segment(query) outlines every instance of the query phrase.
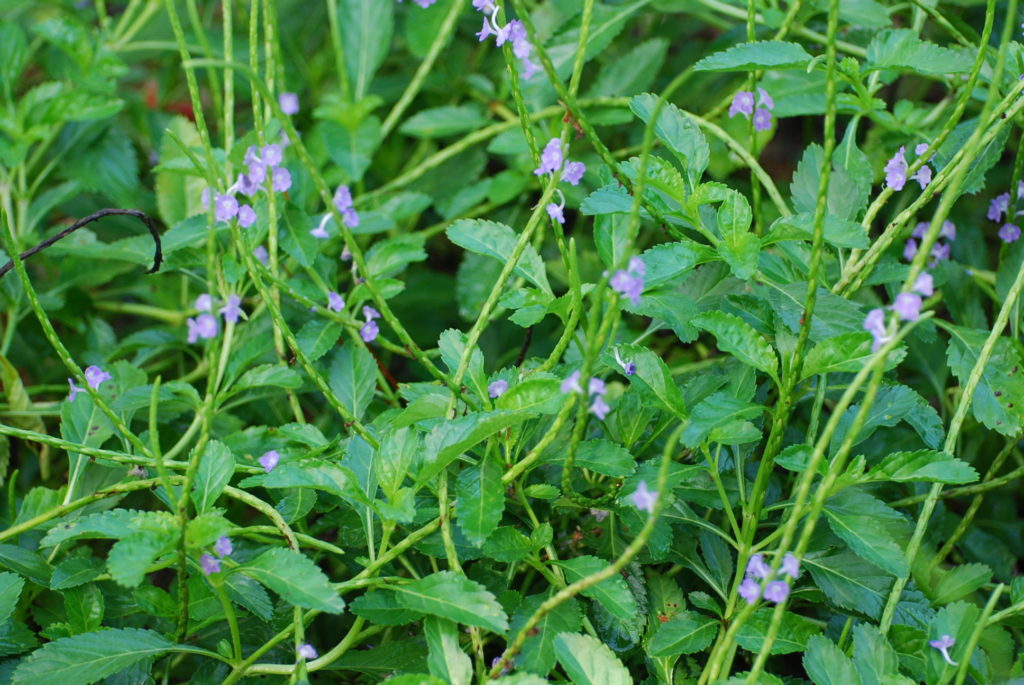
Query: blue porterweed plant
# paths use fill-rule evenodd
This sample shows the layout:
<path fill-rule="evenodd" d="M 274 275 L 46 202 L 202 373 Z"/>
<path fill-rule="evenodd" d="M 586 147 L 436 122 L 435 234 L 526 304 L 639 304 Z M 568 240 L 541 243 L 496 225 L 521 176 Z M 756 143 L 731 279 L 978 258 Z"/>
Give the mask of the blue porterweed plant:
<path fill-rule="evenodd" d="M 1024 530 L 1022 519 L 1024 212 L 1024 49 L 1018 0 L 511 0 L 99 1 L 74 3 L 0 2 L 0 682 L 22 685 L 110 683 L 632 683 L 877 685 L 1024 681 Z"/>

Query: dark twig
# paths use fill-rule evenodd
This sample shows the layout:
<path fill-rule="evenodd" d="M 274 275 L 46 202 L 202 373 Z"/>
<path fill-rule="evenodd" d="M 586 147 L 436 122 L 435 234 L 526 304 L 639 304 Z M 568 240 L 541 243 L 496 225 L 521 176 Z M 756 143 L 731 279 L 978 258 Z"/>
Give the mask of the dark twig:
<path fill-rule="evenodd" d="M 116 215 L 134 216 L 143 222 L 148 229 L 155 243 L 155 250 L 152 268 L 145 273 L 156 273 L 162 262 L 162 247 L 159 233 L 152 219 L 142 212 L 134 209 L 128 209 L 107 208 L 98 211 L 78 221 L 51 237 L 20 254 L 20 258 L 24 260 L 49 247 L 68 235 L 92 222 L 107 216 Z M 13 268 L 13 261 L 10 261 L 0 268 L 0 277 L 2 277 Z"/>
<path fill-rule="evenodd" d="M 520 350 L 514 365 L 516 367 L 520 367 L 524 362 L 532 340 L 533 326 L 531 326 L 526 329 L 526 333 Z"/>

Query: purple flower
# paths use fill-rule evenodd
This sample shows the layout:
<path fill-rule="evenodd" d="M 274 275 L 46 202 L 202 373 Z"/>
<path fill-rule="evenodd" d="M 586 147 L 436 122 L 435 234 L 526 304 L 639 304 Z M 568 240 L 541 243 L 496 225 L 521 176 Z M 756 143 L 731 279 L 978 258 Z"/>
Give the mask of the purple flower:
<path fill-rule="evenodd" d="M 237 200 L 232 195 L 224 194 L 218 194 L 215 199 L 215 217 L 218 222 L 228 222 L 237 215 L 239 207 Z"/>
<path fill-rule="evenodd" d="M 310 643 L 306 643 L 299 646 L 296 651 L 297 655 L 300 659 L 309 660 L 316 659 L 318 655 L 317 651 Z M 428 0 L 429 2 L 433 2 L 435 0 Z"/>
<path fill-rule="evenodd" d="M 887 333 L 884 309 L 879 308 L 875 308 L 868 313 L 863 324 L 863 328 L 870 333 L 871 333 L 874 339 L 872 351 L 877 352 L 880 348 L 892 339 Z"/>
<path fill-rule="evenodd" d="M 346 209 L 342 212 L 344 224 L 351 228 L 357 228 L 361 222 L 358 214 L 355 209 L 350 207 Z"/>
<path fill-rule="evenodd" d="M 259 245 L 253 250 L 253 254 L 256 259 L 264 265 L 268 265 L 269 261 L 269 254 L 265 246 Z"/>
<path fill-rule="evenodd" d="M 797 557 L 791 553 L 786 553 L 781 564 L 780 571 L 794 580 L 798 578 L 800 574 L 800 563 Z"/>
<path fill-rule="evenodd" d="M 272 176 L 272 187 L 275 192 L 286 192 L 291 186 L 292 182 L 290 172 L 285 167 L 279 167 L 274 169 Z"/>
<path fill-rule="evenodd" d="M 336 190 L 332 200 L 339 212 L 343 212 L 347 209 L 353 207 L 353 200 L 350 189 L 347 185 L 340 185 Z"/>
<path fill-rule="evenodd" d="M 345 307 L 345 303 L 341 295 L 335 292 L 328 292 L 328 310 L 336 312 L 341 312 Z"/>
<path fill-rule="evenodd" d="M 319 239 L 325 239 L 329 237 L 328 233 L 326 231 L 325 227 L 330 215 L 326 214 L 317 226 L 310 230 L 310 235 L 311 235 Z"/>
<path fill-rule="evenodd" d="M 269 450 L 261 456 L 258 460 L 260 464 L 264 468 L 266 473 L 270 473 L 278 464 L 280 460 L 280 454 L 275 450 Z"/>
<path fill-rule="evenodd" d="M 483 19 L 483 23 L 481 31 L 475 34 L 478 38 L 480 43 L 485 40 L 491 35 L 496 35 L 488 18 L 486 15 Z"/>
<path fill-rule="evenodd" d="M 1021 230 L 1017 225 L 1006 223 L 999 229 L 998 234 L 999 238 L 1005 243 L 1012 243 L 1019 239 L 1021 234 Z"/>
<path fill-rule="evenodd" d="M 588 384 L 588 394 L 602 396 L 606 394 L 606 384 L 602 379 L 595 377 L 590 377 Z"/>
<path fill-rule="evenodd" d="M 1003 213 L 1008 211 L 1010 200 L 1010 193 L 1004 193 L 991 200 L 987 213 L 987 218 L 992 221 L 997 222 L 1001 221 Z"/>
<path fill-rule="evenodd" d="M 624 361 L 620 355 L 618 348 L 615 348 L 613 352 L 616 361 L 622 369 L 625 375 L 630 376 L 634 375 L 636 371 L 636 365 L 631 361 Z"/>
<path fill-rule="evenodd" d="M 923 272 L 915 279 L 912 290 L 925 297 L 929 297 L 933 295 L 934 291 L 934 285 L 933 278 L 928 272 Z"/>
<path fill-rule="evenodd" d="M 208 553 L 205 553 L 201 556 L 200 561 L 203 573 L 208 576 L 215 573 L 219 573 L 221 569 L 220 561 L 216 558 Z"/>
<path fill-rule="evenodd" d="M 262 173 L 262 179 L 258 180 L 255 175 L 239 174 L 235 186 L 240 192 L 250 198 L 257 194 L 261 187 L 262 180 L 265 179 L 265 169 Z"/>
<path fill-rule="evenodd" d="M 610 512 L 607 510 L 592 508 L 588 511 L 599 523 L 604 521 L 606 519 Z"/>
<path fill-rule="evenodd" d="M 562 393 L 567 393 L 571 392 L 582 393 L 582 389 L 579 382 L 580 378 L 580 371 L 576 370 L 562 381 L 560 388 Z"/>
<path fill-rule="evenodd" d="M 757 88 L 759 100 L 759 105 L 771 110 L 773 109 L 775 105 L 774 101 L 768 93 L 761 87 Z"/>
<path fill-rule="evenodd" d="M 630 496 L 632 503 L 638 510 L 652 513 L 659 494 L 649 490 L 646 481 L 641 480 L 636 489 Z"/>
<path fill-rule="evenodd" d="M 87 382 L 90 387 L 96 390 L 98 390 L 101 384 L 106 381 L 112 379 L 112 375 L 105 371 L 98 366 L 94 365 L 91 365 L 86 368 L 84 374 Z"/>
<path fill-rule="evenodd" d="M 891 308 L 899 315 L 901 320 L 906 321 L 915 321 L 919 318 L 922 301 L 920 295 L 912 292 L 906 292 L 898 294 Z"/>
<path fill-rule="evenodd" d="M 745 572 L 745 577 L 753 578 L 761 580 L 767 578 L 770 574 L 771 569 L 765 561 L 763 555 L 759 554 L 753 554 L 749 560 Z"/>
<path fill-rule="evenodd" d="M 472 4 L 475 9 L 481 12 L 487 13 L 489 14 L 494 11 L 495 7 L 492 0 L 472 0 Z"/>
<path fill-rule="evenodd" d="M 375 340 L 379 333 L 379 327 L 375 320 L 368 320 L 360 327 L 360 335 L 363 341 L 368 343 Z"/>
<path fill-rule="evenodd" d="M 938 242 L 933 246 L 931 252 L 932 260 L 929 267 L 934 267 L 938 261 L 947 260 L 950 258 L 950 252 L 951 250 L 949 245 Z"/>
<path fill-rule="evenodd" d="M 219 328 L 219 324 L 217 319 L 212 313 L 202 313 L 196 317 L 187 319 L 188 332 L 186 341 L 190 344 L 196 343 L 200 339 L 209 339 L 214 337 L 218 334 Z"/>
<path fill-rule="evenodd" d="M 777 603 L 781 603 L 785 601 L 788 596 L 790 588 L 785 581 L 778 580 L 770 582 L 765 586 L 763 595 L 765 600 Z"/>
<path fill-rule="evenodd" d="M 82 392 L 84 389 L 76 386 L 72 378 L 68 378 L 70 389 L 67 401 L 70 402 L 74 401 L 78 393 Z"/>
<path fill-rule="evenodd" d="M 745 600 L 750 605 L 754 605 L 760 596 L 761 590 L 760 584 L 755 580 L 751 578 L 746 578 L 740 585 L 738 589 L 739 596 Z"/>
<path fill-rule="evenodd" d="M 374 308 L 367 305 L 363 307 L 363 312 L 364 318 L 371 321 L 381 317 L 381 313 Z"/>
<path fill-rule="evenodd" d="M 281 164 L 283 157 L 281 146 L 277 144 L 268 144 L 262 148 L 260 152 L 263 163 L 272 167 L 276 167 Z"/>
<path fill-rule="evenodd" d="M 602 396 L 598 395 L 594 399 L 588 411 L 596 416 L 600 420 L 604 420 L 611 409 L 609 405 L 604 400 Z"/>
<path fill-rule="evenodd" d="M 929 641 L 928 645 L 939 651 L 947 664 L 954 666 L 958 666 L 958 663 L 952 660 L 948 650 L 955 645 L 956 641 L 953 637 L 947 634 L 943 634 L 939 639 Z"/>
<path fill-rule="evenodd" d="M 527 33 L 524 25 L 518 20 L 512 20 L 508 22 L 507 31 L 508 39 L 514 42 L 519 42 L 527 39 Z"/>
<path fill-rule="evenodd" d="M 285 115 L 293 115 L 299 112 L 299 100 L 297 94 L 293 92 L 286 92 L 280 94 L 278 99 L 280 108 Z"/>
<path fill-rule="evenodd" d="M 228 535 L 219 537 L 214 546 L 214 550 L 217 555 L 223 557 L 231 555 L 233 552 L 233 545 Z"/>
<path fill-rule="evenodd" d="M 927 232 L 929 225 L 927 222 L 918 222 L 912 232 L 911 237 L 918 239 L 923 239 Z"/>
<path fill-rule="evenodd" d="M 549 203 L 545 208 L 551 219 L 561 224 L 565 224 L 565 219 L 563 213 L 563 206 L 555 203 Z"/>
<path fill-rule="evenodd" d="M 541 165 L 534 172 L 535 175 L 540 175 L 557 172 L 561 168 L 564 161 L 561 142 L 558 138 L 552 138 L 546 145 L 541 155 Z"/>
<path fill-rule="evenodd" d="M 628 298 L 634 306 L 638 306 L 644 287 L 644 280 L 642 276 L 628 270 L 618 270 L 611 278 L 609 282 L 614 291 Z"/>
<path fill-rule="evenodd" d="M 742 114 L 749 118 L 753 114 L 754 108 L 754 96 L 753 92 L 745 91 L 738 91 L 734 96 L 731 103 L 729 111 L 729 117 L 731 118 L 738 114 Z"/>
<path fill-rule="evenodd" d="M 248 172 L 247 176 L 250 183 L 254 184 L 254 188 L 249 196 L 254 195 L 260 188 L 266 179 L 267 173 L 267 166 L 257 157 L 255 161 L 247 166 Z"/>
<path fill-rule="evenodd" d="M 917 181 L 920 185 L 921 189 L 923 189 L 932 181 L 932 169 L 926 164 L 916 171 L 911 177 L 911 179 Z"/>
<path fill-rule="evenodd" d="M 223 315 L 226 322 L 234 324 L 239 320 L 242 311 L 240 307 L 241 299 L 239 295 L 235 294 L 231 294 L 228 298 L 225 304 L 219 311 Z"/>
<path fill-rule="evenodd" d="M 904 247 L 903 256 L 907 261 L 912 261 L 916 255 L 918 250 L 918 245 L 916 241 L 912 239 L 908 239 Z"/>
<path fill-rule="evenodd" d="M 563 180 L 574 186 L 578 185 L 584 174 L 586 169 L 584 163 L 570 160 L 566 162 L 561 178 Z"/>
<path fill-rule="evenodd" d="M 943 223 L 941 230 L 940 237 L 945 238 L 951 241 L 955 241 L 957 233 L 955 224 L 948 220 Z"/>
<path fill-rule="evenodd" d="M 247 228 L 253 224 L 256 220 L 257 216 L 255 212 L 251 206 L 247 204 L 240 206 L 238 214 L 238 223 L 243 228 Z"/>
<path fill-rule="evenodd" d="M 901 146 L 897 152 L 888 162 L 885 167 L 886 179 L 886 184 L 888 187 L 898 191 L 902 190 L 906 182 L 908 165 L 905 156 L 905 146 Z"/>
<path fill-rule="evenodd" d="M 499 379 L 489 384 L 488 389 L 488 394 L 491 399 L 496 399 L 506 392 L 509 386 L 508 381 L 503 379 Z"/>
<path fill-rule="evenodd" d="M 259 156 L 259 149 L 254 145 L 249 145 L 243 158 L 243 163 L 250 168 L 255 166 L 262 165 L 262 161 Z"/>
<path fill-rule="evenodd" d="M 928 151 L 929 143 L 921 143 L 915 146 L 915 153 L 918 157 Z"/>
<path fill-rule="evenodd" d="M 767 131 L 771 129 L 771 121 L 772 123 L 771 113 L 766 109 L 762 108 L 758 108 L 755 113 L 753 119 L 755 131 Z"/>
<path fill-rule="evenodd" d="M 204 293 L 198 296 L 194 304 L 194 308 L 199 311 L 213 311 L 213 300 L 210 294 Z"/>
<path fill-rule="evenodd" d="M 521 60 L 522 72 L 522 76 L 523 80 L 529 80 L 540 70 L 539 66 L 528 58 L 524 58 Z"/>

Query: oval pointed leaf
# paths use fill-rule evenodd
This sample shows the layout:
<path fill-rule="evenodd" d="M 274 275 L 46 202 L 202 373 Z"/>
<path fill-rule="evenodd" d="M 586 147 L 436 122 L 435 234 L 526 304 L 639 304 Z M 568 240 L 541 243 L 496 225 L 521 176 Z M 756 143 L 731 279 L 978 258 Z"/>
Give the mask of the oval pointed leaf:
<path fill-rule="evenodd" d="M 329 613 L 341 613 L 345 607 L 345 602 L 331 586 L 326 575 L 313 561 L 303 555 L 293 551 L 281 548 L 275 548 L 265 552 L 238 569 L 242 572 L 258 581 L 290 603 L 301 607 L 320 610 Z"/>
<path fill-rule="evenodd" d="M 448 570 L 432 574 L 412 583 L 395 588 L 398 604 L 412 610 L 451 620 L 461 624 L 486 628 L 498 634 L 508 629 L 508 620 L 495 596 L 478 583 Z"/>
<path fill-rule="evenodd" d="M 721 351 L 732 354 L 742 362 L 766 373 L 778 382 L 778 359 L 773 349 L 763 337 L 751 326 L 737 316 L 719 311 L 713 311 L 700 315 L 692 321 L 694 325 L 713 334 Z"/>
<path fill-rule="evenodd" d="M 734 46 L 726 50 L 715 53 L 698 61 L 693 68 L 698 71 L 716 71 L 720 72 L 768 69 L 793 69 L 806 67 L 812 58 L 799 44 L 781 41 L 755 41 Z"/>

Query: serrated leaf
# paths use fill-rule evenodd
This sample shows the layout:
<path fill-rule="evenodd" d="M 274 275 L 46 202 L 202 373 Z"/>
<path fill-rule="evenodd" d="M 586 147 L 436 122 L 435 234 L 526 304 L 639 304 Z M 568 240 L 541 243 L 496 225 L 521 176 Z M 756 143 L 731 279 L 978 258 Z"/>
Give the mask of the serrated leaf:
<path fill-rule="evenodd" d="M 690 189 L 695 188 L 708 165 L 710 158 L 710 148 L 702 132 L 694 120 L 673 104 L 666 102 L 661 109 L 654 127 L 655 134 L 682 162 Z M 654 115 L 658 97 L 648 92 L 631 98 L 629 107 L 640 119 L 649 124 Z"/>
<path fill-rule="evenodd" d="M 801 380 L 820 374 L 841 372 L 852 373 L 860 371 L 874 353 L 872 352 L 873 338 L 869 333 L 863 331 L 846 333 L 822 340 L 808 352 L 801 370 Z M 896 366 L 906 355 L 906 349 L 901 347 L 889 355 L 887 368 Z"/>
<path fill-rule="evenodd" d="M 337 342 L 342 332 L 342 326 L 335 322 L 324 319 L 315 319 L 306 323 L 295 335 L 300 349 L 310 362 L 316 361 L 329 351 Z"/>
<path fill-rule="evenodd" d="M 820 635 L 814 635 L 809 638 L 806 652 L 803 657 L 803 665 L 811 679 L 816 685 L 860 685 L 861 681 L 850 659 L 829 639 Z"/>
<path fill-rule="evenodd" d="M 775 69 L 795 69 L 805 67 L 811 60 L 811 56 L 798 44 L 788 42 L 771 40 L 743 43 L 713 54 L 698 61 L 693 67 L 697 71 L 745 71 Z"/>
<path fill-rule="evenodd" d="M 294 370 L 282 364 L 264 364 L 252 368 L 245 372 L 232 388 L 232 392 L 261 387 L 268 387 L 294 389 L 301 386 L 302 380 L 299 374 Z"/>
<path fill-rule="evenodd" d="M 877 481 L 912 482 L 918 481 L 952 484 L 962 484 L 977 481 L 979 476 L 973 467 L 947 453 L 935 450 L 918 450 L 910 452 L 898 452 L 888 455 L 859 480 L 864 482 Z"/>
<path fill-rule="evenodd" d="M 497 633 L 503 633 L 508 627 L 507 617 L 495 597 L 480 584 L 450 571 L 442 571 L 427 576 L 412 583 L 395 588 L 399 605 L 423 613 L 448 619 L 461 624 L 485 628 Z"/>
<path fill-rule="evenodd" d="M 575 685 L 630 685 L 634 682 L 628 671 L 614 654 L 609 647 L 591 636 L 569 633 L 560 633 L 555 640 L 555 651 L 559 662 Z"/>
<path fill-rule="evenodd" d="M 472 252 L 490 257 L 506 264 L 511 258 L 519 238 L 511 228 L 500 223 L 478 219 L 463 219 L 455 222 L 445 231 L 452 243 Z M 543 261 L 532 244 L 527 244 L 515 266 L 514 273 L 528 280 L 548 294 L 552 293 L 545 270 Z"/>
<path fill-rule="evenodd" d="M 425 438 L 423 461 L 417 476 L 417 484 L 421 486 L 433 478 L 457 457 L 491 435 L 503 429 L 521 422 L 528 418 L 527 414 L 497 410 L 490 412 L 477 412 L 438 424 Z"/>
<path fill-rule="evenodd" d="M 986 364 L 972 400 L 972 410 L 975 418 L 987 427 L 1007 436 L 1015 436 L 1024 424 L 1024 371 L 1021 367 L 1021 360 L 1017 350 L 1008 338 L 999 338 Z M 947 351 L 947 357 L 950 369 L 962 385 L 966 384 L 989 332 L 949 325 L 947 327 L 951 335 Z"/>
<path fill-rule="evenodd" d="M 10 619 L 16 607 L 24 586 L 24 579 L 14 573 L 2 572 L 0 575 L 0 625 L 2 625 Z"/>
<path fill-rule="evenodd" d="M 718 631 L 719 623 L 714 619 L 693 612 L 683 611 L 665 623 L 661 624 L 648 644 L 648 653 L 654 657 L 663 657 L 696 653 L 708 647 Z"/>
<path fill-rule="evenodd" d="M 902 517 L 879 500 L 862 493 L 847 489 L 829 499 L 824 511 L 831 529 L 850 546 L 855 553 L 893 575 L 899 577 L 907 575 L 909 568 L 906 555 L 889 530 L 893 523 L 902 523 Z"/>
<path fill-rule="evenodd" d="M 636 600 L 626 583 L 619 575 L 606 579 L 582 591 L 583 595 L 598 602 L 611 614 L 625 623 L 635 619 L 637 608 Z M 554 563 L 565 571 L 566 582 L 570 584 L 601 571 L 608 566 L 609 562 L 594 556 L 586 555 Z"/>
<path fill-rule="evenodd" d="M 140 661 L 157 657 L 176 646 L 154 631 L 131 628 L 109 629 L 59 639 L 49 643 L 34 652 L 14 670 L 13 682 L 17 685 L 88 685 L 131 666 Z"/>
<path fill-rule="evenodd" d="M 662 404 L 664 408 L 682 418 L 688 416 L 682 394 L 665 362 L 648 348 L 636 345 L 619 345 L 618 350 L 621 358 L 632 361 L 636 366 L 636 373 L 629 378 L 632 384 L 642 389 L 646 395 L 651 396 Z"/>
<path fill-rule="evenodd" d="M 770 652 L 772 654 L 786 654 L 804 651 L 811 636 L 820 633 L 820 628 L 809 620 L 793 612 L 785 612 Z M 740 647 L 755 654 L 759 652 L 763 645 L 772 619 L 773 609 L 765 607 L 756 611 L 738 631 L 735 640 Z"/>
<path fill-rule="evenodd" d="M 504 488 L 502 481 L 502 468 L 495 459 L 486 457 L 477 464 L 464 468 L 459 474 L 456 486 L 456 515 L 459 526 L 474 545 L 482 545 L 499 524 L 505 507 Z"/>
<path fill-rule="evenodd" d="M 373 357 L 365 347 L 349 342 L 336 352 L 330 364 L 328 382 L 331 389 L 340 402 L 358 419 L 362 417 L 374 396 L 377 379 L 377 365 Z"/>
<path fill-rule="evenodd" d="M 941 75 L 945 74 L 966 73 L 972 69 L 974 56 L 967 50 L 946 48 L 918 38 L 917 32 L 911 29 L 888 29 L 875 33 L 867 49 L 867 62 L 871 69 L 904 69 L 926 74 Z"/>
<path fill-rule="evenodd" d="M 424 614 L 399 605 L 394 593 L 386 591 L 374 591 L 361 596 L 351 603 L 350 608 L 351 613 L 361 617 L 372 623 L 391 626 L 396 625 L 404 625 L 420 619 Z"/>
<path fill-rule="evenodd" d="M 193 500 L 199 513 L 208 511 L 229 483 L 235 468 L 235 460 L 229 448 L 219 441 L 213 440 L 207 443 L 197 469 L 193 486 Z"/>
<path fill-rule="evenodd" d="M 237 571 L 249 576 L 261 583 L 293 605 L 335 614 L 341 613 L 345 607 L 345 602 L 331 586 L 327 577 L 313 561 L 298 552 L 281 548 L 272 548 L 238 568 Z"/>
<path fill-rule="evenodd" d="M 991 568 L 983 564 L 974 563 L 957 566 L 944 574 L 935 587 L 933 600 L 936 605 L 944 605 L 964 598 L 991 581 L 993 573 Z"/>
<path fill-rule="evenodd" d="M 424 621 L 423 626 L 424 635 L 429 649 L 428 664 L 430 672 L 451 685 L 468 685 L 472 682 L 473 669 L 469 656 L 463 652 L 459 642 L 458 626 L 455 622 L 429 615 Z"/>
<path fill-rule="evenodd" d="M 552 414 L 557 413 L 566 397 L 560 392 L 560 381 L 553 378 L 530 377 L 510 388 L 495 401 L 495 406 L 499 409 L 536 414 Z"/>
<path fill-rule="evenodd" d="M 732 355 L 742 362 L 766 373 L 778 383 L 778 359 L 775 352 L 765 339 L 750 325 L 737 316 L 719 311 L 705 312 L 692 321 L 694 325 L 713 334 L 716 338 L 719 349 Z"/>

